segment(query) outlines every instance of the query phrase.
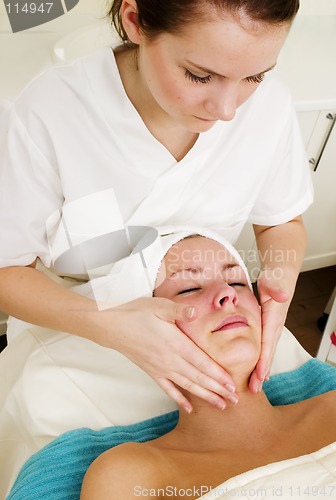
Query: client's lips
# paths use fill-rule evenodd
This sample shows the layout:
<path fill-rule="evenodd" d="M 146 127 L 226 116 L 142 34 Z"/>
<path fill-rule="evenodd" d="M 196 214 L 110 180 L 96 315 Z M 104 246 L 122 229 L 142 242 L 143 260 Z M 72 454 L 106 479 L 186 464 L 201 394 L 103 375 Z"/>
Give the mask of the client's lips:
<path fill-rule="evenodd" d="M 232 315 L 225 318 L 212 332 L 222 331 L 225 330 L 233 328 L 245 327 L 248 326 L 248 322 L 246 318 L 244 316 L 238 315 Z"/>

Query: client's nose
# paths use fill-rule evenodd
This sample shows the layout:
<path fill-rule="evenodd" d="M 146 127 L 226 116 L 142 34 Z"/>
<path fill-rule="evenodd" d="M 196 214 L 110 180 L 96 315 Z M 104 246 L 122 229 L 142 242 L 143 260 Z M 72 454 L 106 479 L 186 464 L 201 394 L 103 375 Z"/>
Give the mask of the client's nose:
<path fill-rule="evenodd" d="M 235 305 L 237 305 L 238 299 L 237 293 L 235 289 L 235 288 L 224 282 L 219 285 L 214 297 L 214 304 L 216 308 L 221 308 L 225 305 L 231 303 Z"/>

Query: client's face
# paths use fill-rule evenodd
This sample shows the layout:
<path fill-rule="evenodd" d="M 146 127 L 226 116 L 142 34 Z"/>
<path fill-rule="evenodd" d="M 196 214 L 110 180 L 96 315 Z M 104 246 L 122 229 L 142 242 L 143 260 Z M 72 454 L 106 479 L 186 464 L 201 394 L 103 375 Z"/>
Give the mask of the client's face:
<path fill-rule="evenodd" d="M 161 283 L 154 292 L 154 296 L 167 298 L 180 303 L 186 303 L 193 306 L 197 309 L 197 316 L 195 320 L 190 322 L 177 322 L 178 327 L 215 360 L 227 369 L 242 364 L 251 371 L 259 358 L 261 337 L 261 321 L 260 310 L 257 300 L 248 285 L 244 271 L 235 261 L 229 252 L 219 243 L 204 237 L 195 237 L 185 239 L 172 246 L 164 260 L 165 277 L 159 276 L 158 282 Z"/>

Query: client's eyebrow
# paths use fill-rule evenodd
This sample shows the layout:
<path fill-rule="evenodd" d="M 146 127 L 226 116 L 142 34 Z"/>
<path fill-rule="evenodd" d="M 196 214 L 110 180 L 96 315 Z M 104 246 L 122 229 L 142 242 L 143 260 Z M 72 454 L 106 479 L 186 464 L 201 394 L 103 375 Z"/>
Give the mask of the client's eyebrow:
<path fill-rule="evenodd" d="M 198 267 L 195 267 L 181 268 L 176 271 L 175 271 L 168 277 L 171 278 L 181 273 L 184 272 L 196 273 L 195 272 L 201 273 L 205 271 L 205 267 L 196 266 Z M 222 266 L 221 271 L 225 271 L 229 270 L 233 268 L 240 267 L 239 264 L 235 263 L 227 263 Z"/>

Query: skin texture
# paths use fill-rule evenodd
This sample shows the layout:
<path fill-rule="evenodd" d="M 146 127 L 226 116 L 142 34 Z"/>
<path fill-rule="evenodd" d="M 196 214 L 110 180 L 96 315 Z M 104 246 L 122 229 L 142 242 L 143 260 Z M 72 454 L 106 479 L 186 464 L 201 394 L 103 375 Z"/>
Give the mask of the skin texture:
<path fill-rule="evenodd" d="M 186 300 L 198 307 L 198 318 L 192 323 L 180 322 L 179 326 L 195 343 L 233 375 L 240 397 L 240 404 L 233 402 L 223 413 L 200 399 L 190 396 L 194 409 L 191 414 L 180 413 L 179 421 L 175 429 L 161 438 L 145 443 L 129 443 L 118 446 L 104 453 L 93 462 L 84 479 L 81 496 L 81 500 L 128 499 L 135 498 L 135 492 L 144 491 L 168 491 L 166 496 L 161 493 L 161 498 L 171 498 L 168 487 L 200 492 L 200 488 L 214 487 L 229 478 L 250 469 L 315 451 L 336 440 L 336 430 L 333 424 L 336 414 L 335 391 L 296 404 L 273 408 L 262 391 L 253 396 L 248 387 L 250 374 L 259 358 L 261 334 L 260 312 L 258 304 L 239 267 L 226 267 L 234 264 L 232 257 L 222 250 L 218 243 L 200 237 L 184 240 L 173 246 L 166 256 L 164 272 L 155 293 L 162 297 L 168 297 L 180 304 Z M 188 498 L 198 498 L 199 494 L 191 494 Z"/>

